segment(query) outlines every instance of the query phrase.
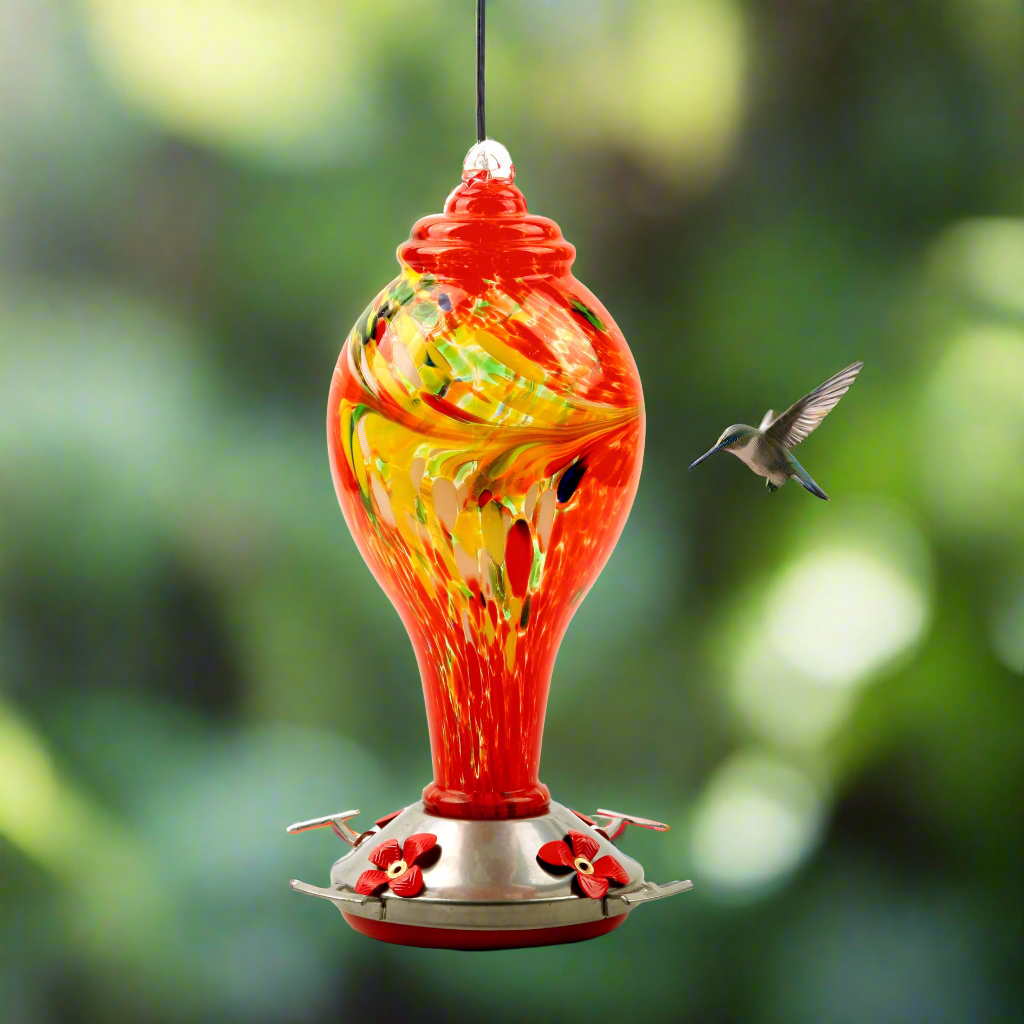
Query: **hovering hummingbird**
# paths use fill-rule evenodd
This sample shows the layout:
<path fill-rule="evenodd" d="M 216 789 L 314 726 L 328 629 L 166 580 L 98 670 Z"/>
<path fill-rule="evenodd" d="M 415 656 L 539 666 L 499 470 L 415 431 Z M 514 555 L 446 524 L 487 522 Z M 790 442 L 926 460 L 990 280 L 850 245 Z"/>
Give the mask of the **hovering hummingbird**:
<path fill-rule="evenodd" d="M 847 391 L 862 368 L 863 362 L 856 362 L 832 377 L 795 403 L 777 418 L 769 408 L 758 428 L 738 423 L 727 428 L 713 447 L 689 466 L 691 470 L 718 451 L 727 450 L 743 461 L 753 472 L 766 478 L 767 489 L 771 492 L 783 486 L 788 478 L 794 477 L 812 494 L 827 501 L 828 497 L 789 451 L 810 434 Z"/>

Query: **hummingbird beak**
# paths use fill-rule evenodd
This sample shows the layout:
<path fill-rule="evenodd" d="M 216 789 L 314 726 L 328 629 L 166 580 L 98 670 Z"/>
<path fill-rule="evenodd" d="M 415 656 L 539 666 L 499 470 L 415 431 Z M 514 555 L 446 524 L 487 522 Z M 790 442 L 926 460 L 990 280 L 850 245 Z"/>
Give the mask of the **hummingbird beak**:
<path fill-rule="evenodd" d="M 688 468 L 691 470 L 703 462 L 718 451 L 726 447 L 725 443 L 722 442 L 717 444 L 707 452 L 694 461 Z"/>

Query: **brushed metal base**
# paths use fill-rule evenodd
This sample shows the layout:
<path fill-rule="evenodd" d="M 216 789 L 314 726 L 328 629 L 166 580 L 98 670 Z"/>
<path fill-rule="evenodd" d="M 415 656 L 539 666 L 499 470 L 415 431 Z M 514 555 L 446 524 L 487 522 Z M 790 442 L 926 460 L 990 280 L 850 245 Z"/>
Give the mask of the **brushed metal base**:
<path fill-rule="evenodd" d="M 612 812 L 598 812 L 609 821 L 605 828 L 552 801 L 548 813 L 532 818 L 483 821 L 445 818 L 427 812 L 421 800 L 367 832 L 357 834 L 344 823 L 358 812 L 349 812 L 292 825 L 290 833 L 329 825 L 354 848 L 331 867 L 329 888 L 291 880 L 294 890 L 332 901 L 355 930 L 384 941 L 439 948 L 490 949 L 580 941 L 613 930 L 636 905 L 692 889 L 689 880 L 659 885 L 645 881 L 642 866 L 611 842 L 630 823 L 665 831 L 665 825 Z M 385 887 L 368 896 L 355 891 L 362 872 L 375 868 L 368 855 L 377 847 L 393 839 L 401 846 L 409 836 L 421 833 L 436 835 L 436 846 L 421 864 L 424 886 L 416 896 L 403 897 Z M 543 844 L 565 839 L 571 829 L 592 837 L 599 846 L 593 861 L 610 854 L 628 874 L 628 883 L 611 884 L 606 895 L 596 900 L 582 894 L 575 884 L 576 870 L 551 868 L 536 856 Z"/>

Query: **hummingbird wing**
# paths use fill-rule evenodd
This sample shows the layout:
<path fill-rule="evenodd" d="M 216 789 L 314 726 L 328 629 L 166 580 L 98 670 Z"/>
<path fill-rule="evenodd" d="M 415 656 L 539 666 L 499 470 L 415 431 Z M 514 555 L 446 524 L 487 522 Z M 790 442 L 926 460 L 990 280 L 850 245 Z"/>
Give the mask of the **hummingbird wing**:
<path fill-rule="evenodd" d="M 850 387 L 863 366 L 863 362 L 856 362 L 835 375 L 795 403 L 770 424 L 765 433 L 790 449 L 808 436 L 834 407 Z"/>
<path fill-rule="evenodd" d="M 765 414 L 759 426 L 759 430 L 764 431 L 771 425 L 774 419 L 774 411 L 770 408 Z"/>

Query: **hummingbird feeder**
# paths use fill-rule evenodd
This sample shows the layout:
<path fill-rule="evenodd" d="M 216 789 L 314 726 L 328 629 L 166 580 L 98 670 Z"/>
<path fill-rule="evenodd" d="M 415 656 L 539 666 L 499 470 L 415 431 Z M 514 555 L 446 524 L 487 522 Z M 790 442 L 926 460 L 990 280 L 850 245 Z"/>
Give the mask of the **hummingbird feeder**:
<path fill-rule="evenodd" d="M 398 252 L 400 274 L 369 304 L 344 343 L 331 385 L 326 420 L 331 471 L 342 510 L 357 546 L 409 632 L 418 663 L 427 712 L 434 776 L 418 800 L 358 833 L 347 822 L 360 812 L 348 811 L 294 824 L 290 833 L 329 825 L 352 849 L 334 863 L 326 888 L 292 880 L 293 889 L 332 901 L 352 928 L 373 938 L 406 945 L 459 949 L 499 949 L 580 941 L 612 931 L 638 905 L 693 888 L 689 880 L 658 885 L 645 880 L 642 866 L 615 846 L 627 824 L 666 832 L 660 822 L 603 809 L 588 817 L 553 801 L 539 774 L 544 715 L 555 656 L 570 618 L 609 557 L 627 518 L 638 484 L 645 438 L 641 382 L 625 340 L 603 305 L 570 273 L 575 251 L 552 220 L 528 213 L 508 151 L 483 133 L 482 2 L 478 6 L 478 137 L 442 213 L 419 220 Z"/>

